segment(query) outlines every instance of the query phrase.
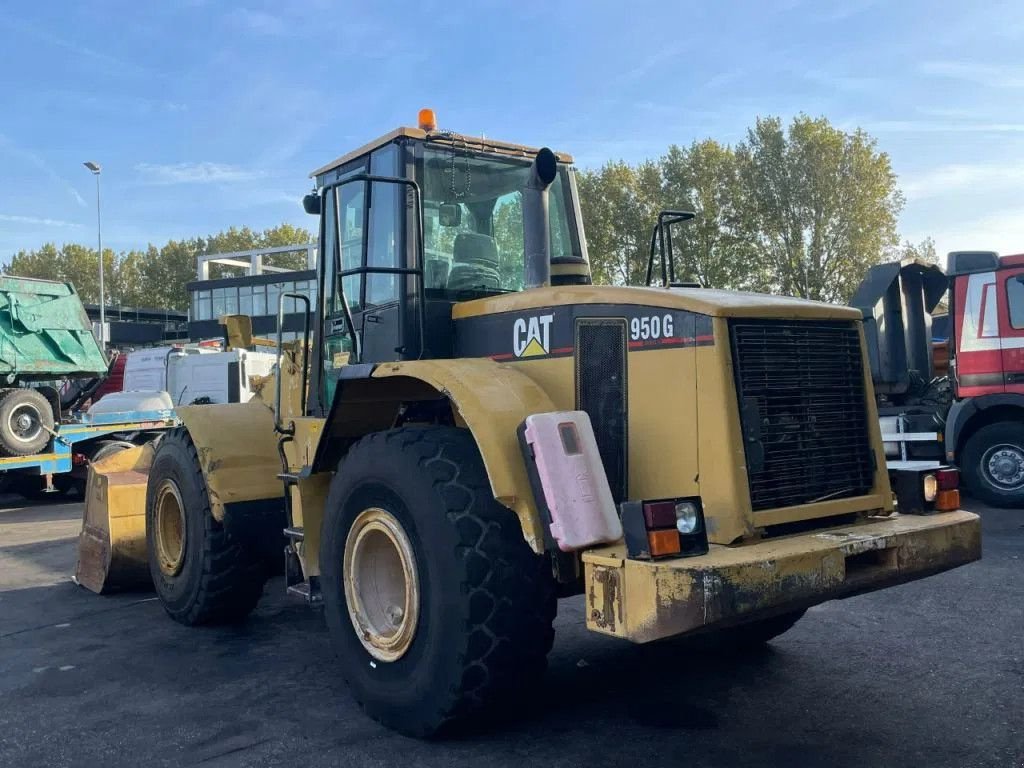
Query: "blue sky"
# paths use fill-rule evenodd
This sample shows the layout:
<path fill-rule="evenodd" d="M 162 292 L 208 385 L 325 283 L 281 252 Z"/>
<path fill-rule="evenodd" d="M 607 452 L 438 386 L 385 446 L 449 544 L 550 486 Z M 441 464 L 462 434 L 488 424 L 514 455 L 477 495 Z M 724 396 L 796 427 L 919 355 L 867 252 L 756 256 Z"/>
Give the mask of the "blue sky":
<path fill-rule="evenodd" d="M 307 174 L 320 164 L 401 124 L 412 124 L 421 105 L 435 107 L 442 127 L 569 151 L 582 166 L 659 156 L 669 144 L 710 137 L 736 143 L 759 115 L 823 115 L 844 129 L 865 128 L 891 156 L 907 199 L 899 231 L 913 241 L 932 235 L 941 253 L 958 247 L 1024 252 L 1024 67 L 1024 4 L 905 1 L 645 2 L 372 2 L 65 2 L 9 4 L 0 17 L 0 260 L 47 241 L 95 242 L 95 188 L 82 160 L 102 163 L 104 244 L 119 250 L 244 225 L 259 229 L 285 221 L 310 226 L 298 202 L 310 186 Z"/>

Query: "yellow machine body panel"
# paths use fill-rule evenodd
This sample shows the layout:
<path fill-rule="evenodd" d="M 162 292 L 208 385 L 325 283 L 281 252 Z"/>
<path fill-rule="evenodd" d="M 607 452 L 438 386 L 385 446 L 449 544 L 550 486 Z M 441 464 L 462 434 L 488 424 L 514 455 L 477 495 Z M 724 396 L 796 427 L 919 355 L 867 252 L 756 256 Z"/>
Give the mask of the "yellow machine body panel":
<path fill-rule="evenodd" d="M 928 516 L 900 516 L 868 519 L 860 523 L 736 547 L 712 546 L 709 553 L 700 557 L 644 561 L 627 559 L 622 544 L 593 549 L 582 555 L 585 568 L 586 620 L 590 630 L 640 643 L 801 609 L 824 601 L 902 583 L 977 560 L 981 556 L 980 517 L 969 512 L 955 511 Z"/>
<path fill-rule="evenodd" d="M 274 414 L 270 406 L 257 397 L 245 403 L 202 405 L 179 407 L 176 412 L 195 445 L 207 486 L 213 517 L 219 521 L 224 519 L 226 505 L 241 502 L 264 500 L 283 496 L 283 486 L 278 476 L 282 470 L 277 448 L 277 436 L 274 431 Z"/>
<path fill-rule="evenodd" d="M 548 392 L 516 367 L 482 359 L 426 360 L 382 364 L 373 373 L 375 379 L 405 378 L 420 381 L 450 400 L 456 420 L 471 431 L 480 450 L 495 498 L 517 514 L 526 540 L 536 552 L 543 551 L 543 533 L 516 435 L 517 428 L 528 414 L 557 410 Z"/>

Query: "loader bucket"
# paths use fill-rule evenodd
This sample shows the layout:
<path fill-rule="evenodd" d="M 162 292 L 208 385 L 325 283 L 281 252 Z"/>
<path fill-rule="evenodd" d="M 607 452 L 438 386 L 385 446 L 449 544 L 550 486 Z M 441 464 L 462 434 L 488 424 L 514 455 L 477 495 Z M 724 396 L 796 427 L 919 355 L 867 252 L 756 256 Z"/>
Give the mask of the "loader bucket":
<path fill-rule="evenodd" d="M 144 588 L 151 585 L 146 548 L 145 508 L 147 479 L 154 452 L 153 447 L 147 444 L 118 452 L 90 465 L 88 476 L 82 528 L 79 540 L 79 556 L 75 576 L 76 582 L 97 594 L 117 589 Z"/>

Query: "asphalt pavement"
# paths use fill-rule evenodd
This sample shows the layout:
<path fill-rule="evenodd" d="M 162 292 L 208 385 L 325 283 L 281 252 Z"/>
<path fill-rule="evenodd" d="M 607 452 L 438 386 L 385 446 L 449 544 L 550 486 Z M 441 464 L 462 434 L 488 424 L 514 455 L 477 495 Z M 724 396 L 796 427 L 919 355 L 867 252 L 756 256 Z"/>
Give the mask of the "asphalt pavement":
<path fill-rule="evenodd" d="M 673 645 L 635 646 L 585 631 L 580 598 L 561 602 L 545 689 L 532 710 L 451 742 L 419 742 L 396 735 L 365 717 L 349 697 L 337 672 L 320 615 L 284 595 L 280 579 L 270 582 L 260 605 L 247 624 L 234 628 L 185 628 L 169 620 L 151 592 L 98 597 L 71 582 L 81 511 L 80 503 L 32 505 L 0 497 L 0 767 L 43 766 L 398 766 L 489 767 L 634 765 L 739 766 L 999 766 L 1024 767 L 1024 511 L 967 506 L 984 517 L 984 560 L 919 582 L 815 607 L 791 630 L 761 651 L 740 659 L 703 655 Z"/>

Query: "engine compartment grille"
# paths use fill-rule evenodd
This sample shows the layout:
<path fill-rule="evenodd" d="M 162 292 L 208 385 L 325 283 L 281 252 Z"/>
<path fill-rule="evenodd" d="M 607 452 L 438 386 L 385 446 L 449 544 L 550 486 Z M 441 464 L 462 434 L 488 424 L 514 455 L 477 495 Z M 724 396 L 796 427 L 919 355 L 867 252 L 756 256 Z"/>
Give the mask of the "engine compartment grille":
<path fill-rule="evenodd" d="M 582 318 L 577 321 L 575 331 L 576 398 L 577 408 L 590 416 L 598 448 L 614 500 L 618 503 L 627 497 L 627 411 L 626 322 L 620 319 Z"/>
<path fill-rule="evenodd" d="M 873 486 L 874 458 L 870 443 L 860 339 L 856 324 L 839 321 L 795 321 L 737 320 L 730 323 L 734 367 L 746 453 L 751 504 L 754 511 L 846 498 L 868 493 Z"/>

